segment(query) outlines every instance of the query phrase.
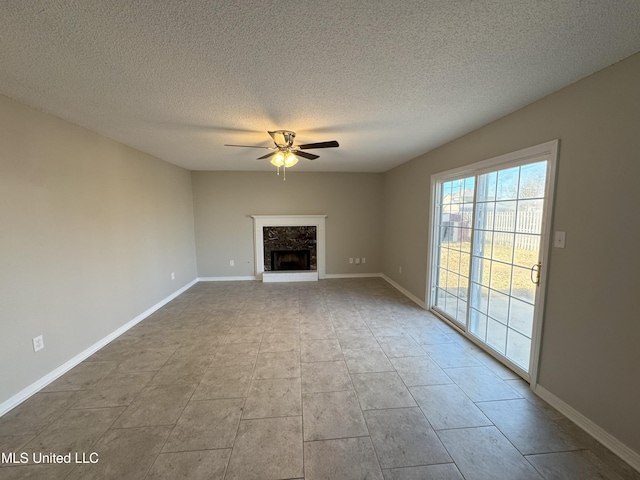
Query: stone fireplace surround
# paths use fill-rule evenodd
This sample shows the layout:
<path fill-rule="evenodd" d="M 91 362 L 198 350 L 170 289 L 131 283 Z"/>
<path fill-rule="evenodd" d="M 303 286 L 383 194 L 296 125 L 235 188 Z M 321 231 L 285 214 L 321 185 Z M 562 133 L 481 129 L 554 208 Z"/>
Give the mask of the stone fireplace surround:
<path fill-rule="evenodd" d="M 299 256 L 306 257 L 306 268 L 290 268 L 289 270 L 317 270 L 317 256 L 316 252 L 317 234 L 315 226 L 267 226 L 263 228 L 264 236 L 264 271 L 288 270 L 286 268 L 277 268 L 279 265 L 273 265 L 274 256 L 280 259 L 282 255 L 292 256 L 294 258 Z M 302 261 L 302 257 L 297 259 Z"/>
<path fill-rule="evenodd" d="M 251 215 L 254 221 L 254 251 L 256 278 L 266 282 L 285 282 L 314 281 L 325 278 L 326 272 L 325 256 L 326 252 L 325 239 L 325 225 L 326 215 Z M 272 227 L 275 226 L 316 226 L 316 240 L 317 270 L 309 271 L 265 272 L 264 245 L 264 227 Z"/>

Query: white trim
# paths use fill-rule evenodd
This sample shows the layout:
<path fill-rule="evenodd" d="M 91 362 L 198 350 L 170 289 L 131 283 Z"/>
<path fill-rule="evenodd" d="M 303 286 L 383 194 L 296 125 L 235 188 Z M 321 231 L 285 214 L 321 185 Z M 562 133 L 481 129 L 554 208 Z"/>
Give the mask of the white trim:
<path fill-rule="evenodd" d="M 326 272 L 326 257 L 325 226 L 327 215 L 250 215 L 254 221 L 254 256 L 255 274 L 258 279 L 261 280 L 264 272 L 264 245 L 263 228 L 267 226 L 316 226 L 316 239 L 317 269 L 319 279 L 325 278 Z"/>
<path fill-rule="evenodd" d="M 192 281 L 145 311 L 113 332 L 92 345 L 66 362 L 27 387 L 0 404 L 0 417 L 14 408 L 73 368 L 90 356 L 127 331 L 139 323 L 147 317 L 196 284 L 200 280 L 196 278 Z"/>
<path fill-rule="evenodd" d="M 552 236 L 553 214 L 555 210 L 555 192 L 557 180 L 557 170 L 559 139 L 545 144 L 549 158 L 547 164 L 547 172 L 543 219 L 541 227 L 541 234 L 540 257 L 541 267 L 539 284 L 536 292 L 531 349 L 529 370 L 530 382 L 533 387 L 537 386 L 543 324 L 546 305 L 546 293 L 552 244 L 551 240 Z"/>
<path fill-rule="evenodd" d="M 603 429 L 591 420 L 538 384 L 533 390 L 538 396 L 550 404 L 587 433 L 601 443 L 633 468 L 640 472 L 640 454 L 634 451 L 615 437 Z"/>
<path fill-rule="evenodd" d="M 318 281 L 318 271 L 277 271 L 275 272 L 263 272 L 263 282 L 268 283 L 302 282 Z"/>
<path fill-rule="evenodd" d="M 257 280 L 257 276 L 230 276 L 228 277 L 198 277 L 197 281 L 206 282 L 213 282 L 234 281 L 253 281 Z"/>
<path fill-rule="evenodd" d="M 379 278 L 384 275 L 381 273 L 353 273 L 351 274 L 326 274 L 325 277 L 327 279 L 335 279 L 356 278 Z"/>
<path fill-rule="evenodd" d="M 529 163 L 530 159 L 536 157 L 547 154 L 550 155 L 557 155 L 559 140 L 555 139 L 550 141 L 487 159 L 463 166 L 431 175 L 439 181 L 443 181 L 450 180 L 470 175 L 479 175 L 490 172 L 498 168 L 503 164 L 508 164 L 519 165 Z"/>
<path fill-rule="evenodd" d="M 382 274 L 382 278 L 395 288 L 406 296 L 415 303 L 422 308 L 426 310 L 425 302 L 421 300 L 403 287 L 384 274 Z"/>

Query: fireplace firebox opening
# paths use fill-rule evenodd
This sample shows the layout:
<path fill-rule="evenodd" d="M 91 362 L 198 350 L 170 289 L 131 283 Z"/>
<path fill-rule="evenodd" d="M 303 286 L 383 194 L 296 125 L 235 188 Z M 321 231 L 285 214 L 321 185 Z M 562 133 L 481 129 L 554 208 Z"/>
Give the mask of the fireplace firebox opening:
<path fill-rule="evenodd" d="M 272 271 L 288 271 L 311 270 L 311 250 L 271 250 L 271 261 Z"/>

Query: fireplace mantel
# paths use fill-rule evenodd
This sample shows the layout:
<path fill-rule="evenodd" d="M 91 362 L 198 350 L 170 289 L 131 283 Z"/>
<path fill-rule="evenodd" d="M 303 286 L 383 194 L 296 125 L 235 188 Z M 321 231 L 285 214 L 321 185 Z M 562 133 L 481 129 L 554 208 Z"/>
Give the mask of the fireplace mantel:
<path fill-rule="evenodd" d="M 254 245 L 256 278 L 264 281 L 278 282 L 311 281 L 325 278 L 326 274 L 325 256 L 326 252 L 325 247 L 325 222 L 328 215 L 251 215 L 254 221 Z M 264 272 L 264 247 L 263 228 L 267 226 L 316 226 L 317 271 L 285 272 Z"/>

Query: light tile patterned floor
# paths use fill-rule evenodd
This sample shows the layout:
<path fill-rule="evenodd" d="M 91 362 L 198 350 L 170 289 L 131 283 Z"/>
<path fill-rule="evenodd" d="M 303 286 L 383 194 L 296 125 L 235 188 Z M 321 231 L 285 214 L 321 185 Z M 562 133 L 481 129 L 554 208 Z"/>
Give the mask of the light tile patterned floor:
<path fill-rule="evenodd" d="M 265 284 L 258 282 L 200 283 L 0 419 L 0 451 L 36 453 L 98 452 L 98 464 L 2 465 L 0 479 L 144 479 L 237 480 L 298 479 L 314 480 L 519 479 L 640 479 L 632 469 L 529 391 L 525 383 L 431 314 L 420 309 L 380 279 L 345 279 L 293 284 Z"/>

